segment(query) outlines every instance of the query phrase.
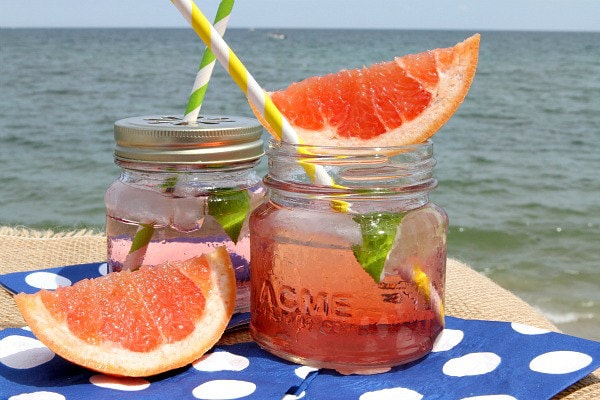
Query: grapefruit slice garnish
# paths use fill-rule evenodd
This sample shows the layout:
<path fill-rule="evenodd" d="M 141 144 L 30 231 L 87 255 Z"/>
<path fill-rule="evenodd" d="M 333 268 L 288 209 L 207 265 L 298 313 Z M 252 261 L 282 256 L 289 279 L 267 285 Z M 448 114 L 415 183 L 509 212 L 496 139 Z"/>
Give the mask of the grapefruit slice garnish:
<path fill-rule="evenodd" d="M 271 93 L 271 99 L 300 137 L 303 144 L 320 145 L 373 147 L 406 145 L 423 142 L 441 128 L 455 112 L 463 101 L 472 83 L 477 66 L 480 37 L 477 33 L 454 47 L 437 49 L 421 53 L 399 57 L 392 61 L 376 64 L 362 69 L 344 70 L 334 74 L 312 77 L 292 84 L 286 89 Z M 263 125 L 276 137 L 264 118 L 254 110 Z"/>
<path fill-rule="evenodd" d="M 35 294 L 17 294 L 15 300 L 26 321 L 37 338 L 58 355 L 74 363 L 105 374 L 136 377 L 153 375 L 187 365 L 200 357 L 214 345 L 222 335 L 234 310 L 236 295 L 234 271 L 227 251 L 222 247 L 213 252 L 184 261 L 167 263 L 152 267 L 143 266 L 138 270 L 111 273 L 102 277 L 80 281 L 69 287 L 62 287 L 54 291 L 41 290 Z"/>

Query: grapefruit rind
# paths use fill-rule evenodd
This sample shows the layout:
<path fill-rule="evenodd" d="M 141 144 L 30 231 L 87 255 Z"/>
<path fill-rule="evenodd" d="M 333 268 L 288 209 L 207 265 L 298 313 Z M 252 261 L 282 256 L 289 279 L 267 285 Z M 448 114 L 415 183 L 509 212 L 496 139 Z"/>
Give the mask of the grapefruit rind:
<path fill-rule="evenodd" d="M 211 267 L 210 278 L 212 284 L 208 285 L 207 282 L 196 282 L 197 286 L 208 290 L 203 290 L 206 300 L 204 313 L 195 323 L 195 329 L 184 339 L 177 342 L 161 344 L 157 348 L 145 353 L 128 350 L 116 343 L 106 342 L 97 345 L 91 344 L 73 334 L 65 323 L 56 320 L 43 303 L 39 294 L 17 294 L 15 300 L 22 314 L 35 336 L 51 350 L 60 356 L 74 363 L 96 371 L 110 375 L 136 377 L 149 376 L 188 365 L 203 355 L 220 339 L 233 313 L 236 296 L 236 287 L 234 271 L 227 251 L 222 247 L 200 257 L 206 257 Z"/>
<path fill-rule="evenodd" d="M 438 131 L 453 115 L 464 100 L 470 88 L 477 68 L 480 38 L 478 33 L 450 48 L 433 50 L 428 53 L 434 55 L 437 67 L 438 79 L 436 84 L 424 81 L 422 76 L 413 76 L 416 81 L 420 81 L 423 89 L 431 93 L 431 101 L 419 115 L 409 120 L 404 120 L 399 127 L 386 127 L 387 131 L 376 136 L 366 139 L 357 136 L 343 137 L 337 132 L 337 128 L 325 122 L 324 126 L 317 129 L 313 127 L 305 128 L 289 120 L 290 124 L 300 138 L 300 143 L 310 145 L 358 147 L 377 147 L 400 146 L 424 142 Z M 285 96 L 307 96 L 294 84 L 287 89 L 279 92 L 273 97 L 282 96 L 285 103 Z M 253 110 L 257 117 L 269 132 L 275 137 L 279 139 L 255 107 L 251 104 Z M 407 57 L 398 57 L 394 61 L 402 67 Z M 274 98 L 275 104 L 282 108 L 282 113 L 287 117 L 284 103 L 280 103 Z M 342 71 L 336 75 L 341 78 L 348 75 L 347 71 Z M 406 74 L 410 76 L 411 68 L 404 67 Z M 366 93 L 365 96 L 379 96 L 379 93 Z M 385 120 L 381 120 L 382 124 L 387 125 Z M 318 110 L 308 110 L 312 113 Z M 410 56 L 415 58 L 419 54 Z"/>

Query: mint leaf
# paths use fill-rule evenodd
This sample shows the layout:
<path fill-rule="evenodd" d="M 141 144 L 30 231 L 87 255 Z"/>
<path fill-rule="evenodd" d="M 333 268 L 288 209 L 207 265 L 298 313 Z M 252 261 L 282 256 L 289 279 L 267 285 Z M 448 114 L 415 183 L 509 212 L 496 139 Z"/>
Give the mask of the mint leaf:
<path fill-rule="evenodd" d="M 214 217 L 233 241 L 237 243 L 238 238 L 244 221 L 250 210 L 250 197 L 247 190 L 233 189 L 215 189 L 210 192 L 208 199 L 208 214 Z"/>
<path fill-rule="evenodd" d="M 394 243 L 398 227 L 404 215 L 386 212 L 375 212 L 366 214 L 353 216 L 353 220 L 360 225 L 362 237 L 362 245 L 353 245 L 352 249 L 356 259 L 367 273 L 373 278 L 376 283 L 380 282 L 381 276 L 385 263 L 388 254 L 391 250 Z"/>
<path fill-rule="evenodd" d="M 178 181 L 178 177 L 177 175 L 165 179 L 161 185 L 159 187 L 163 189 L 167 193 L 171 193 L 173 192 Z"/>

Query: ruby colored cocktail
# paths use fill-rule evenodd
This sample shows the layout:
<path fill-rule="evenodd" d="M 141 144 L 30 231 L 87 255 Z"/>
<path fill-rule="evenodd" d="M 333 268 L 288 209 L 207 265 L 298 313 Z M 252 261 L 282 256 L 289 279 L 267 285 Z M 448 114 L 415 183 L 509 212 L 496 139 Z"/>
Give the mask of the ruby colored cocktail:
<path fill-rule="evenodd" d="M 301 214 L 267 204 L 253 215 L 252 250 L 253 269 L 252 284 L 252 325 L 256 340 L 272 349 L 280 356 L 299 362 L 310 359 L 310 364 L 343 370 L 390 366 L 411 361 L 422 356 L 424 350 L 430 350 L 434 339 L 443 327 L 427 300 L 417 290 L 414 283 L 408 282 L 392 271 L 378 284 L 367 274 L 356 260 L 352 250 L 352 239 L 361 238 L 349 215 L 324 216 L 319 225 L 307 218 L 303 223 Z M 445 260 L 444 246 L 436 246 L 426 249 L 414 238 L 415 242 L 402 244 L 412 246 L 422 254 L 421 258 L 412 254 L 401 261 L 420 263 L 436 287 L 443 287 Z M 429 212 L 415 212 L 432 233 L 443 228 L 444 221 L 442 215 L 436 222 L 434 209 Z M 429 243 L 443 244 L 443 236 L 428 238 Z M 322 226 L 338 226 L 339 236 Z M 303 225 L 298 230 L 295 221 Z"/>
<path fill-rule="evenodd" d="M 426 200 L 421 192 L 376 199 L 372 193 L 361 200 L 356 197 L 349 212 L 337 212 L 331 208 L 331 196 L 307 197 L 306 186 L 277 182 L 268 177 L 265 182 L 271 190 L 271 200 L 253 211 L 250 222 L 252 271 L 251 278 L 251 333 L 258 344 L 277 355 L 293 361 L 317 367 L 332 368 L 342 372 L 364 372 L 402 364 L 420 358 L 431 350 L 435 338 L 443 328 L 443 316 L 429 298 L 405 273 L 416 268 L 425 274 L 439 298 L 443 299 L 445 273 L 447 216 L 443 210 Z M 381 280 L 377 282 L 357 260 L 354 249 L 366 240 L 356 219 L 357 214 L 367 214 L 380 207 L 391 207 L 390 215 L 396 215 L 400 223 L 394 226 L 393 244 L 386 258 Z"/>

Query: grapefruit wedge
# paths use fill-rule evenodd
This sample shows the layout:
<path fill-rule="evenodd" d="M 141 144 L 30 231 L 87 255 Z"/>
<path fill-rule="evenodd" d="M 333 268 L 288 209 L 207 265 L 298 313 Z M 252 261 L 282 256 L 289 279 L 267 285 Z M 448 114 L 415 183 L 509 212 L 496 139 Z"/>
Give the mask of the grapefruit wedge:
<path fill-rule="evenodd" d="M 60 288 L 55 291 L 43 290 L 34 294 L 17 294 L 14 299 L 35 336 L 58 355 L 76 364 L 110 375 L 137 377 L 153 375 L 187 365 L 200 357 L 218 341 L 232 315 L 235 304 L 235 276 L 228 253 L 223 247 L 214 252 L 179 262 L 172 262 L 152 267 L 142 267 L 136 271 L 115 272 L 99 278 L 77 282 L 73 286 Z"/>
<path fill-rule="evenodd" d="M 364 147 L 397 146 L 423 142 L 434 134 L 455 112 L 466 96 L 475 75 L 478 59 L 480 36 L 476 34 L 451 48 L 443 48 L 397 58 L 392 61 L 376 64 L 362 69 L 344 70 L 334 74 L 312 77 L 290 85 L 287 89 L 271 93 L 272 100 L 298 134 L 303 144 L 327 146 L 351 146 Z M 265 127 L 276 137 L 266 121 L 254 110 Z"/>

